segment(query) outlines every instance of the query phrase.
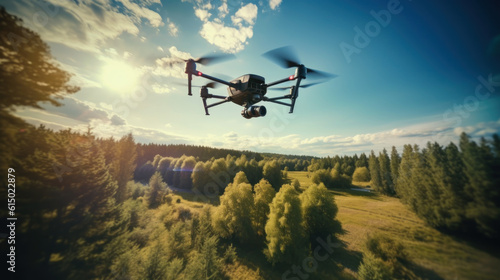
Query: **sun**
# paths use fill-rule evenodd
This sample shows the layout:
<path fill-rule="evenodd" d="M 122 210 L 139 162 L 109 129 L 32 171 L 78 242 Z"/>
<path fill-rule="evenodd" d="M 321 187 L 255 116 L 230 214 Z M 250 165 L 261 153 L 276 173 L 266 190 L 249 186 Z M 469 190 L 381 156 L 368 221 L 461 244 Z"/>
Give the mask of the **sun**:
<path fill-rule="evenodd" d="M 139 70 L 126 63 L 122 61 L 114 60 L 109 60 L 102 66 L 102 81 L 103 85 L 114 91 L 122 92 L 126 91 L 130 91 L 134 89 L 137 85 L 139 80 L 140 74 Z"/>

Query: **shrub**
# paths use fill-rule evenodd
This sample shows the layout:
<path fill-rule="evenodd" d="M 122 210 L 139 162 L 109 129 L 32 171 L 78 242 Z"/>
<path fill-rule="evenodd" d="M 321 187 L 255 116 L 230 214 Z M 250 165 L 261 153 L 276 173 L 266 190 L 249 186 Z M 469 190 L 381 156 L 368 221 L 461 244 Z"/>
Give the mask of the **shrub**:
<path fill-rule="evenodd" d="M 353 181 L 360 182 L 369 182 L 370 180 L 370 174 L 367 168 L 368 167 L 357 167 L 353 174 Z"/>
<path fill-rule="evenodd" d="M 363 260 L 359 268 L 358 273 L 360 279 L 413 279 L 417 278 L 411 271 L 404 266 L 407 261 L 407 255 L 402 244 L 384 235 L 375 235 L 368 238 L 365 243 L 365 249 L 363 253 Z"/>

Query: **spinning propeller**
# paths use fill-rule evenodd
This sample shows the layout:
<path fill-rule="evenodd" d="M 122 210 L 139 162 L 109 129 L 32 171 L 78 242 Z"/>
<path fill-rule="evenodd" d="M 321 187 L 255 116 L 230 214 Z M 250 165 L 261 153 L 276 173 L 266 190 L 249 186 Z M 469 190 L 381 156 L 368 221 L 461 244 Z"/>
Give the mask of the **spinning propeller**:
<path fill-rule="evenodd" d="M 184 59 L 177 57 L 173 56 L 174 60 L 165 63 L 170 65 L 171 66 L 174 64 L 183 64 L 188 62 L 191 61 L 195 63 L 199 63 L 206 66 L 211 65 L 229 60 L 235 59 L 235 56 L 232 54 L 216 54 L 212 55 L 208 55 L 195 59 Z"/>
<path fill-rule="evenodd" d="M 317 83 L 313 83 L 301 85 L 299 87 L 301 88 L 305 88 L 313 86 L 319 84 L 320 84 L 324 82 L 315 82 Z M 286 90 L 292 88 L 292 86 L 287 86 L 289 87 L 273 87 L 267 89 L 274 90 Z"/>
<path fill-rule="evenodd" d="M 299 60 L 293 48 L 289 46 L 278 48 L 267 52 L 263 54 L 263 56 L 274 62 L 278 65 L 284 68 L 298 67 L 302 65 L 298 62 Z M 317 70 L 310 68 L 306 68 L 307 75 L 316 78 L 329 79 L 337 77 L 337 75 Z"/>

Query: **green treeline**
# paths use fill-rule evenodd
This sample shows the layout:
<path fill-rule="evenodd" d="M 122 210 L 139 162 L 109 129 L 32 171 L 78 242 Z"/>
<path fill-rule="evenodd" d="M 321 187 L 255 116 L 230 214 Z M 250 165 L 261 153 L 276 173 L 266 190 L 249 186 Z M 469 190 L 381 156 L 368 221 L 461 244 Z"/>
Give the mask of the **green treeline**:
<path fill-rule="evenodd" d="M 260 161 L 266 158 L 279 158 L 281 163 L 292 171 L 301 171 L 308 166 L 307 162 L 316 157 L 309 156 L 289 155 L 285 155 L 269 153 L 261 153 L 249 151 L 241 151 L 229 149 L 201 146 L 181 144 L 156 144 L 152 143 L 148 144 L 137 143 L 137 164 L 141 166 L 152 159 L 157 155 L 164 157 L 178 158 L 184 155 L 194 157 L 199 161 L 207 161 L 216 158 L 224 158 L 228 155 L 230 155 L 238 158 L 244 155 L 248 158 Z"/>
<path fill-rule="evenodd" d="M 498 238 L 500 215 L 500 141 L 498 135 L 494 135 L 492 140 L 488 141 L 483 138 L 478 144 L 470 139 L 464 132 L 460 137 L 459 147 L 452 143 L 447 146 L 443 147 L 436 143 L 428 143 L 426 147 L 421 150 L 418 146 L 405 145 L 396 179 L 395 189 L 398 197 L 430 225 L 437 228 L 455 232 L 470 233 L 474 234 L 478 233 L 490 238 Z"/>
<path fill-rule="evenodd" d="M 227 154 L 224 158 L 214 158 L 204 161 L 199 161 L 193 156 L 182 155 L 180 158 L 166 157 L 159 155 L 154 156 L 153 161 L 148 161 L 136 169 L 134 175 L 135 181 L 147 183 L 151 177 L 155 172 L 159 172 L 166 183 L 170 186 L 177 188 L 188 190 L 193 190 L 199 193 L 210 194 L 218 196 L 222 194 L 226 186 L 231 182 L 238 172 L 243 171 L 251 184 L 255 184 L 263 178 L 269 181 L 277 191 L 287 179 L 286 171 L 289 165 L 305 168 L 309 162 L 304 160 L 297 159 L 273 158 L 266 157 L 258 162 L 255 158 L 248 159 L 246 153 L 238 157 Z"/>

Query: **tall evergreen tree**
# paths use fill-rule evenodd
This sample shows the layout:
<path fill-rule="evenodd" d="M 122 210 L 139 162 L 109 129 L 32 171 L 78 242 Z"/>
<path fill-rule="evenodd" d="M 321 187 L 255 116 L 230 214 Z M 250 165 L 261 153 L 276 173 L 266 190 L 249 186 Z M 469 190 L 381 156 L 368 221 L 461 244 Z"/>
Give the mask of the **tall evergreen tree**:
<path fill-rule="evenodd" d="M 413 149 L 411 145 L 404 145 L 401 162 L 398 173 L 398 178 L 396 184 L 396 193 L 401 199 L 404 203 L 409 204 L 410 200 L 410 182 L 412 174 L 413 165 L 412 160 Z"/>
<path fill-rule="evenodd" d="M 147 191 L 146 192 L 146 196 L 145 198 L 147 202 L 148 207 L 150 208 L 154 208 L 158 207 L 161 203 L 165 194 L 167 193 L 167 184 L 163 182 L 162 178 L 159 172 L 155 172 L 151 178 L 149 182 L 149 186 Z"/>
<path fill-rule="evenodd" d="M 379 163 L 380 176 L 381 184 L 381 189 L 382 193 L 389 195 L 393 195 L 394 193 L 394 188 L 392 179 L 390 161 L 389 157 L 385 148 L 384 148 L 382 152 L 379 155 L 379 159 L 378 157 Z"/>
<path fill-rule="evenodd" d="M 31 181 L 26 183 L 26 193 L 22 192 L 19 196 L 26 200 L 19 205 L 25 205 L 19 209 L 19 213 L 31 221 L 29 231 L 20 234 L 25 235 L 27 243 L 22 245 L 32 250 L 40 246 L 38 242 L 46 245 L 38 251 L 37 258 L 31 262 L 36 273 L 38 268 L 46 271 L 39 271 L 42 275 L 55 265 L 50 262 L 50 255 L 55 254 L 63 256 L 63 260 L 59 262 L 61 275 L 52 275 L 58 278 L 63 275 L 67 277 L 74 277 L 82 272 L 90 278 L 96 277 L 102 271 L 90 270 L 102 261 L 102 253 L 105 242 L 110 236 L 108 231 L 110 222 L 114 220 L 114 197 L 116 190 L 116 183 L 110 174 L 102 152 L 90 131 L 84 135 L 76 134 L 67 130 L 48 134 L 48 149 L 41 150 L 36 149 L 34 153 L 26 159 L 22 174 L 27 174 Z M 33 213 L 40 213 L 39 220 L 32 220 Z M 40 242 L 38 236 L 43 236 L 44 240 Z"/>
<path fill-rule="evenodd" d="M 359 158 L 356 162 L 356 167 L 367 167 L 368 169 L 368 161 L 367 157 L 365 153 L 361 153 L 360 157 Z"/>
<path fill-rule="evenodd" d="M 133 173 L 136 167 L 135 161 L 136 159 L 136 146 L 132 134 L 127 135 L 122 137 L 114 146 L 114 159 L 111 166 L 111 173 L 113 177 L 117 182 L 116 199 L 117 203 L 121 203 L 128 198 L 127 189 L 127 184 L 133 177 Z"/>
<path fill-rule="evenodd" d="M 383 192 L 382 183 L 382 178 L 381 178 L 379 162 L 373 150 L 372 150 L 370 155 L 369 158 L 369 167 L 371 179 L 371 183 L 374 190 L 378 191 Z"/>
<path fill-rule="evenodd" d="M 469 140 L 469 138 L 464 132 L 460 137 L 460 148 L 462 152 L 462 157 L 465 167 L 464 172 L 468 178 L 468 182 L 465 187 L 465 192 L 469 199 L 467 206 L 466 216 L 471 219 L 476 223 L 478 231 L 489 237 L 497 237 L 499 233 L 500 207 L 500 193 L 497 186 L 494 185 L 494 173 L 499 172 L 491 169 L 493 161 L 493 155 L 489 147 L 483 142 L 480 147 L 474 142 Z"/>
<path fill-rule="evenodd" d="M 399 173 L 399 166 L 401 161 L 401 157 L 399 155 L 395 146 L 392 146 L 390 161 L 390 166 L 391 174 L 393 185 L 395 185 L 397 181 Z"/>
<path fill-rule="evenodd" d="M 457 230 L 466 231 L 467 229 L 465 218 L 465 197 L 464 190 L 467 179 L 463 171 L 464 169 L 464 165 L 458 148 L 452 141 L 445 149 L 448 175 L 447 188 L 443 190 L 443 193 L 441 199 L 441 203 L 448 211 L 445 221 L 446 227 L 453 230 Z"/>

